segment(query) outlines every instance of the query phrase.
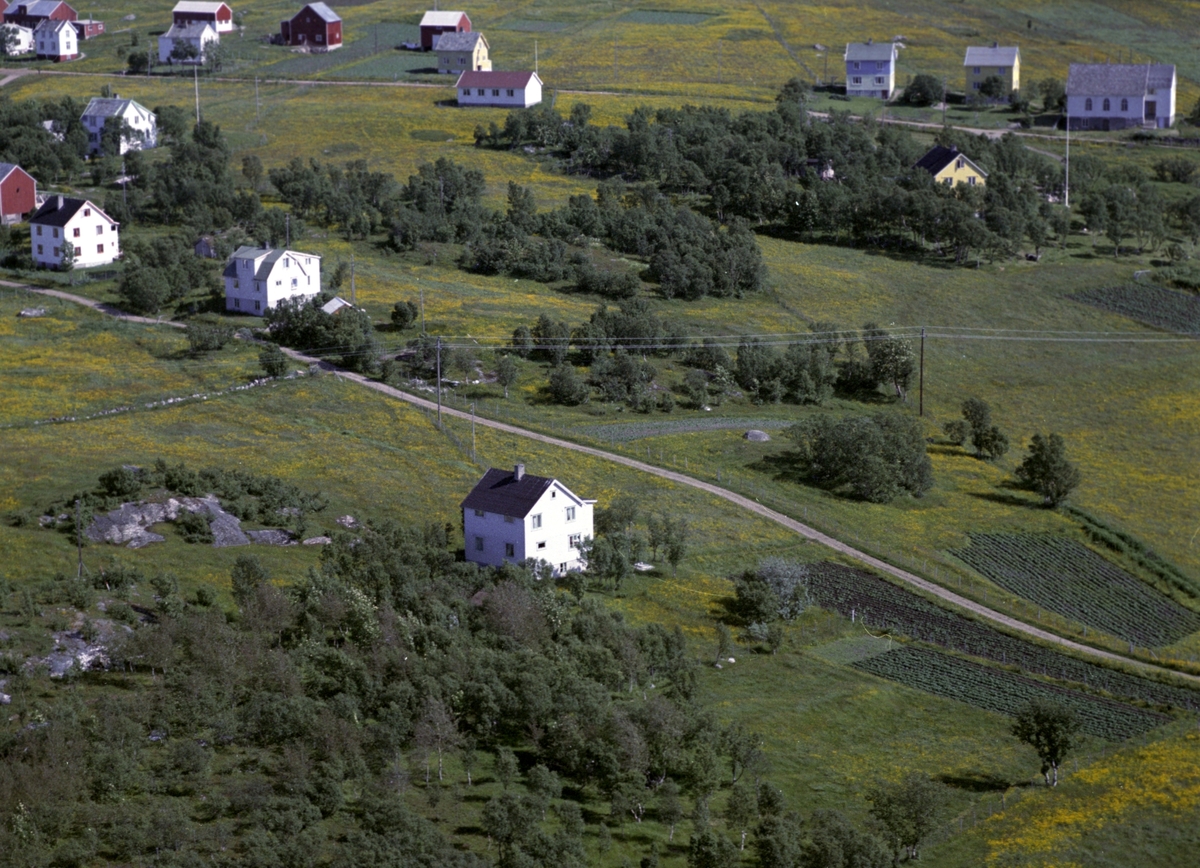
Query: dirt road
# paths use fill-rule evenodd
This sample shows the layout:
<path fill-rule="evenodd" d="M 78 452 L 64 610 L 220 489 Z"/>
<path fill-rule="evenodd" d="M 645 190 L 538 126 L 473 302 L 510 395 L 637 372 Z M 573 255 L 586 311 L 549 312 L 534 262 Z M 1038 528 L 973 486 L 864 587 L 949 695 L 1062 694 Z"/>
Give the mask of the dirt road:
<path fill-rule="evenodd" d="M 442 415 L 469 421 L 473 419 L 475 424 L 560 448 L 586 454 L 703 491 L 772 521 L 803 537 L 857 561 L 984 620 L 1003 627 L 1012 632 L 1065 648 L 1085 656 L 1135 668 L 1148 673 L 1164 673 L 1200 685 L 1200 676 L 1188 675 L 1079 643 L 1026 623 L 957 594 L 950 590 L 872 556 L 745 496 L 685 474 L 662 468 L 631 458 L 547 435 L 443 406 Z M 284 352 L 296 361 L 318 366 L 332 374 L 388 396 L 431 411 L 437 411 L 436 401 L 413 395 L 340 368 L 327 361 L 284 348 Z M 96 301 L 60 291 L 25 287 L 33 292 L 75 302 L 130 321 L 183 327 L 179 324 L 129 315 Z M 5 286 L 18 287 L 22 285 L 3 282 Z"/>

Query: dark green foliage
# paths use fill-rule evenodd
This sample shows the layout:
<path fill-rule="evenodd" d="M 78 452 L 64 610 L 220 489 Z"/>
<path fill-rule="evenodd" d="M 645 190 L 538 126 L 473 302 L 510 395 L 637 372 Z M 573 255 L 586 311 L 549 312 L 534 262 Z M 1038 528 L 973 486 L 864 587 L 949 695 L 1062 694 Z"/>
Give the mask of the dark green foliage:
<path fill-rule="evenodd" d="M 290 361 L 281 349 L 276 344 L 268 344 L 261 349 L 259 355 L 259 362 L 265 374 L 269 377 L 281 377 L 287 374 Z"/>
<path fill-rule="evenodd" d="M 219 325 L 210 325 L 198 322 L 190 322 L 187 326 L 185 332 L 191 352 L 197 355 L 222 349 L 234 338 L 233 328 Z"/>
<path fill-rule="evenodd" d="M 392 325 L 396 328 L 402 330 L 407 329 L 415 325 L 419 317 L 419 309 L 416 303 L 411 300 L 406 301 L 399 301 L 394 304 L 391 316 Z"/>
<path fill-rule="evenodd" d="M 1080 484 L 1081 476 L 1079 468 L 1067 459 L 1065 442 L 1059 434 L 1051 433 L 1048 438 L 1038 434 L 1033 435 L 1029 447 L 1029 453 L 1016 470 L 1017 479 L 1024 485 L 1042 496 L 1047 507 L 1056 507 L 1068 498 L 1070 494 Z"/>
<path fill-rule="evenodd" d="M 982 96 L 991 101 L 997 101 L 1007 99 L 1011 92 L 1009 87 L 1001 76 L 993 75 L 983 79 L 977 92 Z"/>
<path fill-rule="evenodd" d="M 175 522 L 179 529 L 181 535 L 186 542 L 204 544 L 212 543 L 213 539 L 209 516 L 204 512 L 199 511 L 195 512 L 181 510 L 179 516 Z"/>
<path fill-rule="evenodd" d="M 517 365 L 510 354 L 505 353 L 499 356 L 496 367 L 496 378 L 497 382 L 504 390 L 504 395 L 507 400 L 510 387 L 516 384 L 518 378 L 519 372 Z"/>
<path fill-rule="evenodd" d="M 1064 111 L 1066 106 L 1066 94 L 1065 87 L 1062 81 L 1052 78 L 1046 78 L 1039 81 L 1036 86 L 1042 98 L 1043 111 L 1047 112 Z"/>
<path fill-rule="evenodd" d="M 790 621 L 800 616 L 810 606 L 809 571 L 805 565 L 774 558 L 762 560 L 756 570 L 748 570 L 735 579 L 737 611 L 746 623 L 767 623 L 779 619 Z"/>
<path fill-rule="evenodd" d="M 944 87 L 942 80 L 933 75 L 923 73 L 914 76 L 912 80 L 905 88 L 901 100 L 905 104 L 921 107 L 929 106 L 941 101 L 943 97 Z"/>
<path fill-rule="evenodd" d="M 1159 181 L 1186 184 L 1191 182 L 1197 170 L 1198 166 L 1195 161 L 1184 157 L 1172 157 L 1162 159 L 1155 163 L 1154 169 Z"/>
<path fill-rule="evenodd" d="M 888 868 L 893 864 L 893 856 L 885 845 L 873 835 L 855 828 L 844 815 L 835 811 L 814 811 L 809 824 L 809 840 L 803 845 L 797 864 L 798 868 Z"/>
<path fill-rule="evenodd" d="M 569 364 L 562 364 L 551 371 L 548 386 L 550 397 L 556 403 L 572 406 L 586 403 L 590 395 L 590 390 L 586 382 L 578 374 L 573 366 Z"/>
<path fill-rule="evenodd" d="M 902 847 L 909 859 L 919 859 L 919 848 L 933 830 L 938 816 L 947 799 L 945 785 L 933 781 L 926 775 L 913 772 L 898 782 L 880 783 L 869 792 L 868 800 L 872 802 L 871 813 L 887 831 L 893 842 L 897 854 Z"/>
<path fill-rule="evenodd" d="M 0 161 L 17 163 L 44 184 L 69 180 L 83 170 L 83 157 L 87 152 L 88 134 L 79 120 L 85 105 L 68 97 L 59 102 L 14 101 L 7 99 L 0 101 Z M 57 131 L 63 134 L 64 141 L 58 142 L 42 124 L 49 119 Z"/>
<path fill-rule="evenodd" d="M 688 868 L 733 868 L 738 859 L 738 852 L 734 845 L 724 836 L 712 829 L 704 829 L 693 834 L 689 840 L 687 862 Z"/>
<path fill-rule="evenodd" d="M 194 255 L 189 238 L 183 235 L 164 235 L 148 240 L 132 239 L 123 246 L 125 267 L 117 288 L 123 307 L 135 313 L 154 314 L 168 304 L 198 290 L 219 291 L 219 285 L 215 271 L 209 263 Z"/>
<path fill-rule="evenodd" d="M 911 342 L 905 338 L 893 335 L 869 322 L 862 328 L 862 338 L 869 361 L 871 378 L 879 385 L 890 385 L 901 400 L 906 400 L 907 392 L 916 373 L 917 361 Z"/>
<path fill-rule="evenodd" d="M 1042 763 L 1041 772 L 1049 786 L 1057 786 L 1059 766 L 1072 749 L 1078 746 L 1078 735 L 1081 725 L 1078 715 L 1070 708 L 1060 704 L 1037 699 L 1033 699 L 1018 711 L 1012 726 L 1013 735 L 1034 749 Z"/>
<path fill-rule="evenodd" d="M 308 354 L 334 359 L 340 365 L 355 371 L 370 373 L 378 368 L 381 348 L 370 317 L 356 308 L 343 308 L 334 315 L 321 311 L 322 297 L 310 300 L 286 299 L 265 314 L 273 338 L 281 344 Z"/>
<path fill-rule="evenodd" d="M 252 555 L 239 555 L 231 571 L 231 585 L 233 597 L 239 606 L 246 606 L 257 594 L 258 590 L 268 582 L 269 574 L 256 557 Z"/>
<path fill-rule="evenodd" d="M 879 414 L 872 416 L 848 417 L 836 422 L 826 417 L 811 419 L 787 430 L 798 446 L 797 459 L 807 478 L 815 484 L 832 490 L 846 489 L 855 496 L 871 502 L 885 503 L 904 493 L 919 497 L 933 485 L 932 466 L 925 450 L 925 442 L 919 423 L 911 417 L 889 414 Z"/>
<path fill-rule="evenodd" d="M 977 457 L 988 460 L 999 458 L 1007 452 L 1009 444 L 1007 438 L 999 428 L 992 424 L 990 406 L 979 398 L 969 398 L 962 403 L 963 421 L 946 423 L 944 430 L 949 438 L 959 446 L 969 438 L 975 448 Z"/>

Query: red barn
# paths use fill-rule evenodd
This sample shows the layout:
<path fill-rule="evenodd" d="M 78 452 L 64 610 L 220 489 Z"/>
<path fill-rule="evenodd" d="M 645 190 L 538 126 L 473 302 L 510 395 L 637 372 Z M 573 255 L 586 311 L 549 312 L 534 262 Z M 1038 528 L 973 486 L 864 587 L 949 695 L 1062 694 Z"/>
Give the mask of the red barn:
<path fill-rule="evenodd" d="M 91 39 L 104 33 L 105 31 L 105 26 L 104 22 L 93 19 L 77 19 L 73 23 L 79 38 L 84 40 Z"/>
<path fill-rule="evenodd" d="M 33 0 L 33 2 L 25 2 L 13 3 L 4 11 L 4 22 L 34 29 L 41 22 L 47 20 L 76 21 L 78 16 L 75 10 L 66 3 L 59 0 Z"/>
<path fill-rule="evenodd" d="M 0 223 L 11 223 L 19 221 L 36 209 L 36 182 L 30 175 L 17 165 L 10 163 L 0 163 Z"/>
<path fill-rule="evenodd" d="M 0 21 L 3 21 L 3 17 L 9 5 L 8 0 L 0 0 Z"/>
<path fill-rule="evenodd" d="M 281 34 L 284 44 L 296 46 L 308 46 L 315 51 L 330 51 L 342 46 L 342 20 L 325 2 L 314 2 L 303 7 L 293 18 L 281 22 Z"/>
<path fill-rule="evenodd" d="M 231 7 L 223 2 L 202 2 L 202 0 L 180 0 L 173 9 L 173 23 L 181 27 L 196 23 L 209 23 L 218 34 L 230 32 L 234 29 Z"/>
<path fill-rule="evenodd" d="M 420 23 L 420 35 L 422 49 L 428 51 L 433 49 L 436 36 L 449 32 L 471 32 L 471 21 L 464 11 L 426 11 Z"/>

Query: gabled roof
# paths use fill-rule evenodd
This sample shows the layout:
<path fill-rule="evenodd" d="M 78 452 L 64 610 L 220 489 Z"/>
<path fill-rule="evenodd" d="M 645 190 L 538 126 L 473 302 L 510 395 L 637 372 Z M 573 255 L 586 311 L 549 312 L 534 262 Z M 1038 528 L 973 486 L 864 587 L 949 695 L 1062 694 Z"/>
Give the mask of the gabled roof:
<path fill-rule="evenodd" d="M 541 80 L 537 73 L 530 71 L 464 71 L 456 82 L 456 87 L 497 88 L 526 88 L 534 78 L 541 84 Z"/>
<path fill-rule="evenodd" d="M 478 31 L 452 32 L 437 35 L 434 40 L 434 50 L 443 51 L 472 51 L 481 40 L 487 48 L 487 43 L 482 33 Z"/>
<path fill-rule="evenodd" d="M 221 2 L 202 2 L 202 0 L 180 0 L 173 8 L 173 13 L 204 13 L 215 14 L 223 7 L 229 8 L 227 3 Z"/>
<path fill-rule="evenodd" d="M 34 33 L 39 33 L 44 35 L 48 33 L 56 33 L 61 31 L 65 28 L 69 28 L 74 31 L 73 23 L 69 21 L 56 19 L 44 19 L 38 23 L 34 29 Z"/>
<path fill-rule="evenodd" d="M 0 182 L 4 181 L 12 172 L 18 170 L 23 172 L 27 175 L 29 174 L 18 165 L 14 163 L 0 162 Z"/>
<path fill-rule="evenodd" d="M 202 38 L 206 30 L 216 35 L 216 31 L 211 23 L 207 21 L 199 21 L 183 25 L 174 24 L 164 33 L 159 37 L 171 40 L 178 39 L 198 39 Z"/>
<path fill-rule="evenodd" d="M 149 116 L 153 116 L 153 113 L 132 99 L 94 97 L 91 100 L 81 116 L 110 117 L 124 117 L 129 108 L 134 108 Z"/>
<path fill-rule="evenodd" d="M 325 2 L 314 2 L 307 5 L 297 13 L 297 17 L 306 9 L 311 11 L 322 19 L 328 23 L 340 22 L 342 20 Z"/>
<path fill-rule="evenodd" d="M 427 11 L 420 22 L 420 26 L 448 26 L 452 27 L 456 26 L 463 17 L 466 17 L 466 13 L 461 11 Z"/>
<path fill-rule="evenodd" d="M 1151 89 L 1170 88 L 1175 82 L 1175 66 L 1170 64 L 1070 64 L 1066 90 L 1069 96 L 1143 96 Z"/>
<path fill-rule="evenodd" d="M 35 2 L 24 4 L 24 15 L 28 17 L 43 16 L 48 16 L 54 13 L 60 5 L 64 5 L 62 0 L 35 0 Z M 14 4 L 15 7 L 23 4 Z"/>
<path fill-rule="evenodd" d="M 523 466 L 519 466 L 521 478 L 512 470 L 490 469 L 464 500 L 460 506 L 464 509 L 478 510 L 518 518 L 525 518 L 551 486 L 557 485 L 562 491 L 580 503 L 584 503 L 560 483 L 551 478 L 530 475 L 523 472 Z"/>
<path fill-rule="evenodd" d="M 987 178 L 987 173 L 965 155 L 958 151 L 956 147 L 948 147 L 936 145 L 915 163 L 913 167 L 924 169 L 934 176 L 940 172 L 957 159 L 962 159 L 983 177 Z"/>
<path fill-rule="evenodd" d="M 345 308 L 353 308 L 352 304 L 343 299 L 339 296 L 335 296 L 334 298 L 322 305 L 321 309 L 325 314 L 333 315 L 338 313 Z"/>
<path fill-rule="evenodd" d="M 54 195 L 47 197 L 44 204 L 29 218 L 29 222 L 50 226 L 63 227 L 84 207 L 88 206 L 111 223 L 117 223 L 89 200 Z"/>
<path fill-rule="evenodd" d="M 237 277 L 236 260 L 249 260 L 257 262 L 254 279 L 264 279 L 270 276 L 276 263 L 287 255 L 294 258 L 305 257 L 320 259 L 320 255 L 295 251 L 282 248 L 262 248 L 247 246 L 241 246 L 233 253 L 223 272 L 223 277 Z"/>
<path fill-rule="evenodd" d="M 983 67 L 1000 66 L 1010 67 L 1015 65 L 1019 57 L 1019 47 L 1014 46 L 1008 47 L 994 45 L 989 47 L 969 46 L 966 50 L 963 66 L 979 66 Z"/>
<path fill-rule="evenodd" d="M 844 60 L 851 61 L 889 61 L 894 59 L 896 54 L 895 44 L 890 42 L 878 43 L 871 42 L 867 43 L 847 43 Z"/>

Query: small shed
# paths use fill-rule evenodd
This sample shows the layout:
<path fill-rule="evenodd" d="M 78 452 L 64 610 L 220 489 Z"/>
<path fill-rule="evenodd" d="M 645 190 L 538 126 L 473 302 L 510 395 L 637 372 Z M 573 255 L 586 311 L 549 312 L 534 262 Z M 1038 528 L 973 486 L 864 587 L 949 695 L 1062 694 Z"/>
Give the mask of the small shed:
<path fill-rule="evenodd" d="M 295 46 L 307 46 L 311 51 L 322 52 L 330 51 L 341 47 L 343 43 L 343 29 L 342 20 L 325 2 L 315 2 L 304 6 L 293 18 L 281 22 L 281 36 L 284 44 Z"/>
<path fill-rule="evenodd" d="M 456 84 L 459 106 L 486 106 L 512 108 L 527 107 L 541 103 L 543 82 L 535 71 L 468 71 L 461 74 Z"/>
<path fill-rule="evenodd" d="M 215 239 L 213 235 L 204 235 L 197 240 L 194 246 L 194 252 L 197 257 L 212 259 L 218 258 Z"/>
<path fill-rule="evenodd" d="M 420 23 L 420 43 L 423 50 L 428 51 L 433 49 L 435 37 L 445 33 L 462 32 L 470 32 L 472 28 L 470 20 L 466 13 L 461 11 L 426 11 Z"/>

